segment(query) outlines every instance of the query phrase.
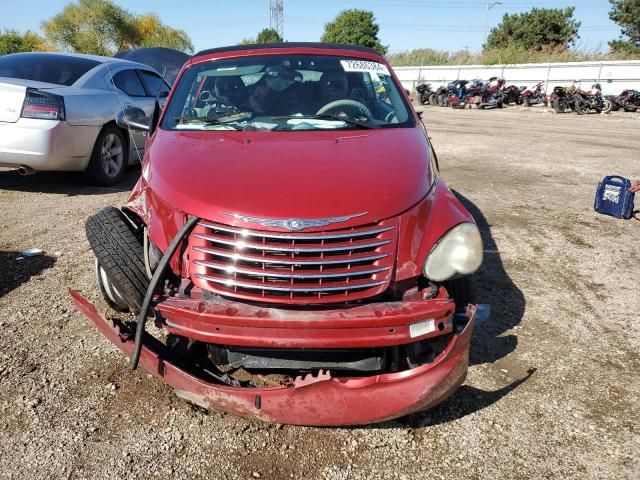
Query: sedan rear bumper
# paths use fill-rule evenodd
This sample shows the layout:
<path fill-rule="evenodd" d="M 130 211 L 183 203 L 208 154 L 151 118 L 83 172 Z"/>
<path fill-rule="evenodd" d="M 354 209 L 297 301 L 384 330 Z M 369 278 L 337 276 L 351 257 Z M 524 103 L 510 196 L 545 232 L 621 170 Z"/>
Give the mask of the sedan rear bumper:
<path fill-rule="evenodd" d="M 87 167 L 92 150 L 100 128 L 96 126 L 73 126 L 64 121 L 21 118 L 15 123 L 0 122 L 0 166 L 11 167 L 25 166 L 37 171 L 84 171 Z"/>
<path fill-rule="evenodd" d="M 143 344 L 139 365 L 175 389 L 178 395 L 205 408 L 210 408 L 245 417 L 254 417 L 268 422 L 313 426 L 330 426 L 375 423 L 403 416 L 430 408 L 447 398 L 466 378 L 470 340 L 476 309 L 470 305 L 463 323 L 459 325 L 446 348 L 434 361 L 405 371 L 360 377 L 332 377 L 331 372 L 321 372 L 316 376 L 297 377 L 291 385 L 266 388 L 251 388 L 233 387 L 206 381 L 187 372 L 167 360 L 159 346 L 148 337 Z M 134 342 L 117 327 L 99 314 L 94 306 L 76 292 L 70 292 L 77 307 L 101 332 L 125 354 L 130 356 Z"/>

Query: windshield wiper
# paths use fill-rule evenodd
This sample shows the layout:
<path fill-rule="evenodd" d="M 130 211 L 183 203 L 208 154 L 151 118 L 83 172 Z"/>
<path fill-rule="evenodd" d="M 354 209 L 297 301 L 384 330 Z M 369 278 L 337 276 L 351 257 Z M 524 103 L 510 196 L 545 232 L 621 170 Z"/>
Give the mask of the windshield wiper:
<path fill-rule="evenodd" d="M 372 124 L 366 123 L 347 117 L 342 117 L 329 114 L 325 113 L 326 114 L 314 115 L 313 114 L 313 118 L 331 120 L 342 121 L 347 124 L 354 126 L 360 127 L 366 129 L 371 129 L 380 128 L 377 126 Z"/>
<path fill-rule="evenodd" d="M 339 121 L 349 125 L 359 127 L 365 129 L 375 129 L 380 127 L 375 125 L 366 123 L 353 119 L 346 117 L 342 117 L 329 114 L 325 113 L 326 114 L 312 115 L 295 115 L 275 116 L 270 118 L 275 120 L 284 119 L 298 119 L 302 120 L 307 119 L 313 119 L 324 120 Z"/>

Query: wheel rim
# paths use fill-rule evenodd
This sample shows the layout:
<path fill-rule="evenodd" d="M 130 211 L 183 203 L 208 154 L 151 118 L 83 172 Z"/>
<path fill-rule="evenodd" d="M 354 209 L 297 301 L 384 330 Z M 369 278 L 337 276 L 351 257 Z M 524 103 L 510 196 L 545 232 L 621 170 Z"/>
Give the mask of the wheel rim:
<path fill-rule="evenodd" d="M 99 263 L 97 259 L 95 259 L 95 269 L 96 279 L 99 289 L 103 296 L 103 297 L 112 308 L 119 310 L 128 310 L 128 304 L 119 291 L 111 282 L 108 278 L 106 273 Z"/>
<path fill-rule="evenodd" d="M 109 133 L 105 137 L 101 146 L 101 156 L 103 171 L 107 176 L 112 178 L 117 176 L 122 169 L 124 158 L 123 146 L 121 138 L 114 133 Z"/>

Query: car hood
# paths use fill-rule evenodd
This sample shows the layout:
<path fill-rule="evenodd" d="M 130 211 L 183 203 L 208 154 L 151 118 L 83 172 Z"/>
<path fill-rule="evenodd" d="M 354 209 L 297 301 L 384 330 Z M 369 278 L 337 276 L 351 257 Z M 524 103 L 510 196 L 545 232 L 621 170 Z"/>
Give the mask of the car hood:
<path fill-rule="evenodd" d="M 149 147 L 143 174 L 150 188 L 171 207 L 209 220 L 237 225 L 252 226 L 226 214 L 276 219 L 302 218 L 311 219 L 365 214 L 328 228 L 342 228 L 381 220 L 399 214 L 414 205 L 427 193 L 431 180 L 428 143 L 423 131 L 417 127 L 372 130 L 295 132 L 259 132 L 157 131 Z"/>

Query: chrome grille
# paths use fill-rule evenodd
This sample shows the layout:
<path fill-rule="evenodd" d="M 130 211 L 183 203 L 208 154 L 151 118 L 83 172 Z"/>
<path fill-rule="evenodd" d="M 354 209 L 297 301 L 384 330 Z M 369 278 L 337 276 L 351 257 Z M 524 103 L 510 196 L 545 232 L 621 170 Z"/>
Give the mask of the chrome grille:
<path fill-rule="evenodd" d="M 249 230 L 205 221 L 201 221 L 190 235 L 190 274 L 195 284 L 199 287 L 219 294 L 259 301 L 287 303 L 325 303 L 351 301 L 375 295 L 387 288 L 390 279 L 395 249 L 395 225 L 391 222 L 383 222 L 373 226 L 309 233 L 285 233 Z"/>

